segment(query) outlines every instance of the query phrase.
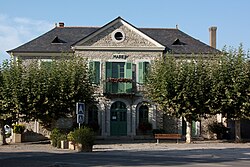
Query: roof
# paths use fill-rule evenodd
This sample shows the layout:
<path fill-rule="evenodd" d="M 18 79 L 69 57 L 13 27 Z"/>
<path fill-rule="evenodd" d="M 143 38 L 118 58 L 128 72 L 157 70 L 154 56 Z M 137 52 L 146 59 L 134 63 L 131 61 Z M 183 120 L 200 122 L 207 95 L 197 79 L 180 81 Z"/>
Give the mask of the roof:
<path fill-rule="evenodd" d="M 87 37 L 97 31 L 103 27 L 55 27 L 55 28 L 31 41 L 24 44 L 12 50 L 7 51 L 8 53 L 13 52 L 13 53 L 18 52 L 54 52 L 58 53 L 63 52 L 73 52 L 71 46 L 75 44 L 79 41 Z M 177 54 L 215 54 L 220 52 L 219 50 L 215 49 L 200 41 L 190 36 L 183 32 L 178 29 L 156 28 L 136 28 L 140 31 L 156 41 L 166 47 L 166 51 Z"/>
<path fill-rule="evenodd" d="M 85 37 L 99 28 L 96 27 L 56 27 L 44 34 L 12 50 L 6 51 L 9 52 L 73 52 L 71 49 L 71 45 L 75 43 L 77 41 Z M 51 42 L 53 41 L 59 41 L 57 42 Z"/>

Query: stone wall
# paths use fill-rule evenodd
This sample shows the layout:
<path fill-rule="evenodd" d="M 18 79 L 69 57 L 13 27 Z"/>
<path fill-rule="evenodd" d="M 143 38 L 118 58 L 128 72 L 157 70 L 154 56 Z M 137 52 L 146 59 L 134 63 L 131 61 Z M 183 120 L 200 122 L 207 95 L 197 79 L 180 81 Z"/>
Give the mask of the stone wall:
<path fill-rule="evenodd" d="M 87 41 L 82 44 L 84 46 L 120 46 L 118 47 L 124 46 L 129 47 L 127 46 L 138 47 L 147 47 L 145 46 L 151 47 L 156 45 L 153 44 L 149 41 L 145 39 L 137 33 L 136 33 L 130 29 L 120 23 L 119 23 L 115 25 L 111 27 L 110 27 L 96 36 Z M 121 42 L 118 42 L 112 39 L 112 32 L 118 29 L 121 30 L 124 34 L 125 35 L 125 39 Z"/>

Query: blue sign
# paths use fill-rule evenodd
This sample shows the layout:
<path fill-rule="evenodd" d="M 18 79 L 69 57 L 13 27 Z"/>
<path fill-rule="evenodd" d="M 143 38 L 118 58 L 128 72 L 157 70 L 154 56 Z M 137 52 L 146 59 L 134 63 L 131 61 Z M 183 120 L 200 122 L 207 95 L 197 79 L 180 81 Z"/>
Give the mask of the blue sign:
<path fill-rule="evenodd" d="M 84 123 L 84 114 L 77 114 L 77 123 L 82 124 Z"/>
<path fill-rule="evenodd" d="M 76 114 L 84 114 L 85 110 L 85 104 L 83 103 L 78 102 L 76 106 Z"/>
<path fill-rule="evenodd" d="M 85 104 L 83 103 L 78 102 L 77 104 L 76 102 L 76 110 L 77 118 L 77 122 L 79 125 L 80 128 L 80 124 L 83 124 L 84 122 L 85 107 Z"/>

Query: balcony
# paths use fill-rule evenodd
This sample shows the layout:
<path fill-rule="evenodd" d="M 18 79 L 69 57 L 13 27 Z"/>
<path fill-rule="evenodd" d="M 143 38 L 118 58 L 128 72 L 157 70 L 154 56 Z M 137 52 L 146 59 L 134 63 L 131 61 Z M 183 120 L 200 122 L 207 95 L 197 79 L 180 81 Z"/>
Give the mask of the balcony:
<path fill-rule="evenodd" d="M 104 90 L 103 88 L 104 95 L 108 96 L 112 95 L 113 96 L 136 96 L 141 95 L 143 86 L 136 83 L 133 79 L 127 78 L 108 78 L 104 83 Z"/>

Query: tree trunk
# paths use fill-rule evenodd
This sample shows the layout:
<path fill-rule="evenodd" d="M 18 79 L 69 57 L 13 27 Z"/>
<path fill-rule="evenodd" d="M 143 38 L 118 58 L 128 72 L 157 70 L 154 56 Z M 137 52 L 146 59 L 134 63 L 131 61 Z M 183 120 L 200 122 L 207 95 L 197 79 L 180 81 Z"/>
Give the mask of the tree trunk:
<path fill-rule="evenodd" d="M 7 144 L 6 141 L 5 133 L 4 126 L 4 121 L 0 121 L 0 145 L 6 145 Z"/>
<path fill-rule="evenodd" d="M 191 143 L 191 135 L 192 125 L 192 121 L 186 119 L 185 122 L 186 120 L 186 143 Z"/>
<path fill-rule="evenodd" d="M 241 142 L 241 124 L 240 120 L 235 120 L 235 142 Z"/>

